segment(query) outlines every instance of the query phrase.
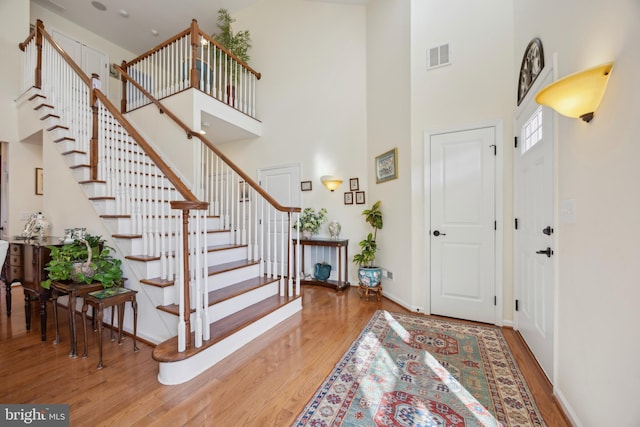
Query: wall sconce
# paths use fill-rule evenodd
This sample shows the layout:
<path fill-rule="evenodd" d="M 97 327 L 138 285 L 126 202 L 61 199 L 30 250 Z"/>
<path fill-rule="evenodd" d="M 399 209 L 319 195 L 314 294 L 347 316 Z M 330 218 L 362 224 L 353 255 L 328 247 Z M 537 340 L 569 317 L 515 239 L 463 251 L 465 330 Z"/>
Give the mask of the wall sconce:
<path fill-rule="evenodd" d="M 342 179 L 329 175 L 325 175 L 320 178 L 323 184 L 328 190 L 332 192 L 336 190 L 341 184 L 342 183 Z"/>
<path fill-rule="evenodd" d="M 590 122 L 601 101 L 614 63 L 610 62 L 587 70 L 570 75 L 560 79 L 539 91 L 535 98 L 539 104 L 549 106 L 559 113 L 568 117 L 576 118 L 580 118 L 586 122 Z"/>

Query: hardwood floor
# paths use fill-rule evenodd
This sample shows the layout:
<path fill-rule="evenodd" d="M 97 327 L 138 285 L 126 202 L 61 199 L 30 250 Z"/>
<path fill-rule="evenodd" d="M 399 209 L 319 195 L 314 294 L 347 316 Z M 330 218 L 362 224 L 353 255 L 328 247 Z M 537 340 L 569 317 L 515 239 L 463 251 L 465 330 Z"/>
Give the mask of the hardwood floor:
<path fill-rule="evenodd" d="M 303 310 L 190 382 L 175 386 L 163 386 L 157 382 L 157 363 L 151 359 L 152 347 L 138 342 L 140 352 L 132 352 L 132 338 L 126 337 L 122 346 L 108 340 L 109 329 L 104 331 L 104 369 L 96 370 L 98 355 L 95 333 L 89 336 L 89 358 L 69 358 L 69 335 L 66 309 L 59 310 L 62 342 L 56 345 L 52 343 L 55 334 L 52 315 L 49 322 L 46 342 L 40 341 L 38 308 L 33 308 L 33 330 L 25 332 L 23 293 L 21 287 L 13 287 L 13 316 L 7 319 L 3 287 L 0 308 L 0 403 L 70 403 L 71 426 L 117 425 L 122 426 L 275 426 L 289 426 L 367 322 L 377 308 L 401 313 L 408 311 L 385 298 L 380 302 L 359 300 L 356 288 L 340 293 L 324 287 L 303 286 Z M 505 336 L 527 380 L 548 426 L 569 426 L 551 395 L 551 388 L 516 332 L 505 328 Z M 81 355 L 84 343 L 80 327 L 77 346 Z M 82 325 L 79 316 L 76 323 Z"/>

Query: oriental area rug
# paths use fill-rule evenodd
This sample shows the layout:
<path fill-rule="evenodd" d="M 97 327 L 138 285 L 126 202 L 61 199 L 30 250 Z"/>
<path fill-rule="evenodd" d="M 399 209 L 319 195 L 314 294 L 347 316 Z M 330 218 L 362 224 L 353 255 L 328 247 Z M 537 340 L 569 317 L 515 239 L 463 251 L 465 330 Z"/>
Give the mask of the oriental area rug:
<path fill-rule="evenodd" d="M 432 426 L 436 427 L 489 426 L 545 426 L 531 393 L 499 328 L 431 318 L 417 315 L 392 313 L 378 310 L 294 422 L 294 426 L 324 427 L 333 426 Z"/>

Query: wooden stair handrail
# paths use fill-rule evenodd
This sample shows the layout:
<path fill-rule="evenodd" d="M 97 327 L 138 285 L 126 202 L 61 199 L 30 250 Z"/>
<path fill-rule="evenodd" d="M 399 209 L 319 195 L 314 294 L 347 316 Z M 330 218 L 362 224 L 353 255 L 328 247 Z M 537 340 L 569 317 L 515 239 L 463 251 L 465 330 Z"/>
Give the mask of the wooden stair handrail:
<path fill-rule="evenodd" d="M 229 50 L 222 46 L 209 35 L 202 31 L 199 27 L 196 19 L 193 19 L 190 27 L 184 30 L 167 40 L 161 43 L 130 61 L 124 63 L 123 68 L 127 68 L 148 57 L 161 50 L 182 37 L 191 33 L 192 35 L 192 39 L 198 40 L 198 36 L 200 36 L 216 46 L 220 50 L 224 52 L 238 63 L 249 72 L 256 76 L 258 80 L 261 78 L 261 74 L 252 68 L 246 63 L 229 51 Z"/>
<path fill-rule="evenodd" d="M 95 105 L 95 100 L 99 99 L 122 126 L 156 165 L 165 175 L 178 191 L 185 200 L 195 202 L 199 200 L 149 144 L 99 89 L 92 87 L 92 81 L 78 66 L 69 56 L 52 38 L 44 29 L 43 22 L 39 20 L 37 24 L 37 30 L 51 44 L 78 75 L 83 82 L 91 89 L 91 105 Z"/>
<path fill-rule="evenodd" d="M 113 65 L 120 73 L 122 78 L 127 80 L 146 96 L 153 104 L 157 106 L 161 114 L 167 114 L 178 126 L 184 130 L 189 140 L 194 136 L 198 138 L 211 150 L 226 163 L 246 182 L 278 211 L 285 212 L 301 212 L 301 208 L 297 207 L 285 207 L 281 205 L 268 193 L 260 186 L 240 168 L 225 155 L 215 147 L 216 146 L 203 135 L 191 129 L 173 113 L 129 75 L 125 70 L 117 65 Z"/>

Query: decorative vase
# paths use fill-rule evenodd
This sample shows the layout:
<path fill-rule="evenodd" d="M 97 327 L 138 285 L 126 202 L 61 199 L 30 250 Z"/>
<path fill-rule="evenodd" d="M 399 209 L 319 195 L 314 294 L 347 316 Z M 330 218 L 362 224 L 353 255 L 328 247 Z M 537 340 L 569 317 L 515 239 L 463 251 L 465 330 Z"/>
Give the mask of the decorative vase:
<path fill-rule="evenodd" d="M 325 281 L 329 278 L 331 272 L 331 268 L 332 268 L 330 264 L 322 263 L 316 263 L 314 269 L 314 276 L 316 280 Z"/>
<path fill-rule="evenodd" d="M 358 278 L 361 286 L 368 287 L 375 287 L 379 286 L 381 282 L 382 272 L 382 268 L 378 267 L 360 267 L 358 271 Z"/>
<path fill-rule="evenodd" d="M 341 230 L 341 226 L 339 222 L 337 220 L 333 220 L 328 224 L 328 228 L 330 235 L 332 239 L 338 239 Z"/>

